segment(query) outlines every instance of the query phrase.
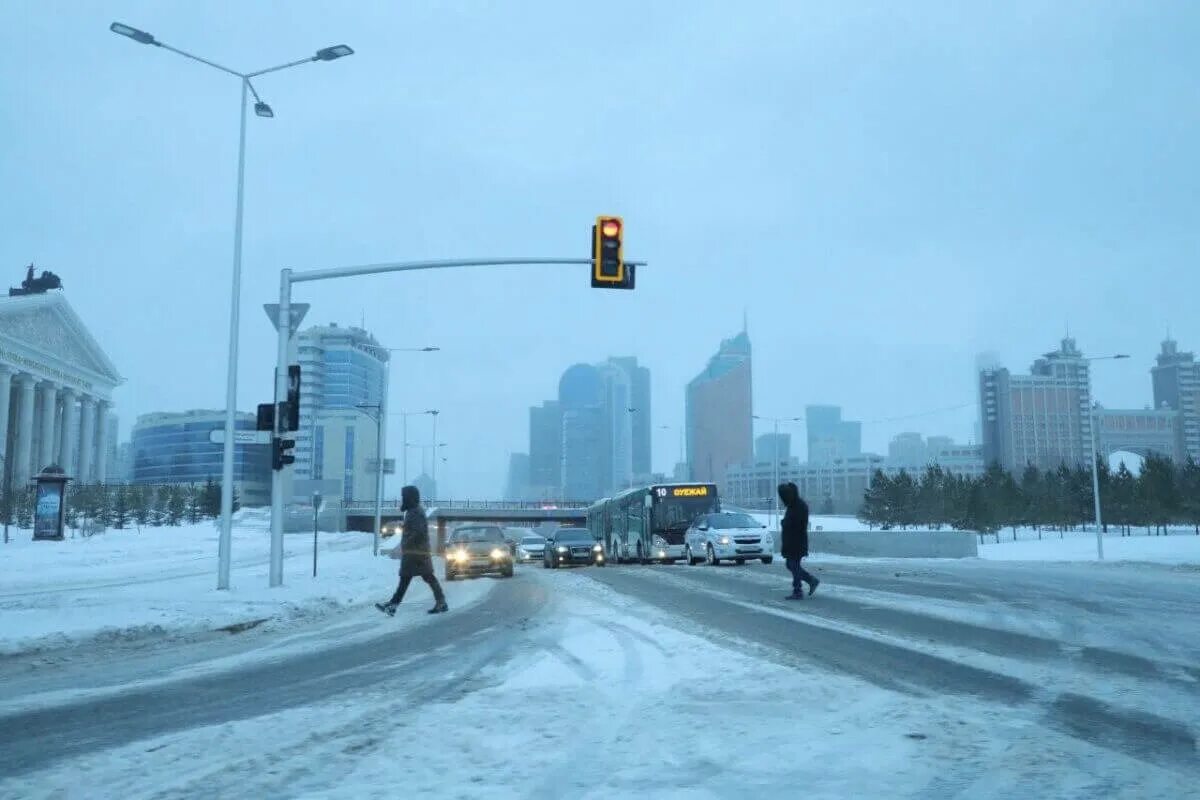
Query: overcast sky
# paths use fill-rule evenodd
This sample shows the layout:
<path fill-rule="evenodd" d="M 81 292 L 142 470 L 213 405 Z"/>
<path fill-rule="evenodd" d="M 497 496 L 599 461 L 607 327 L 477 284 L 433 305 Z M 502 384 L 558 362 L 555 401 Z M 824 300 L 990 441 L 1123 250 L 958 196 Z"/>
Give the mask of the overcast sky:
<path fill-rule="evenodd" d="M 957 410 L 864 426 L 864 445 L 879 452 L 902 429 L 971 438 L 976 418 L 975 355 L 990 350 L 1019 372 L 1069 330 L 1087 354 L 1129 352 L 1134 359 L 1098 366 L 1094 386 L 1106 406 L 1140 407 L 1152 401 L 1148 371 L 1168 324 L 1183 347 L 1200 350 L 1198 143 L 1200 139 L 1200 6 L 1190 2 L 965 3 L 631 2 L 73 2 L 9 0 L 0 37 L 0 270 L 15 285 L 29 261 L 62 274 L 69 300 L 128 380 L 117 393 L 123 440 L 138 413 L 224 405 L 239 94 L 237 79 L 108 32 L 114 19 L 148 30 L 163 41 L 247 72 L 309 55 L 319 47 L 346 42 L 355 56 L 263 77 L 256 84 L 277 118 L 249 120 L 239 407 L 269 399 L 275 339 L 260 305 L 276 297 L 279 270 L 456 256 L 585 256 L 591 222 L 599 212 L 625 216 L 628 255 L 648 260 L 634 293 L 590 290 L 585 268 L 498 269 L 374 277 L 300 286 L 294 300 L 313 304 L 307 322 L 365 323 L 389 347 L 439 345 L 441 353 L 396 357 L 392 409 L 441 408 L 439 437 L 448 443 L 442 493 L 464 498 L 499 496 L 509 453 L 528 448 L 528 406 L 555 395 L 560 374 L 573 362 L 636 354 L 652 371 L 655 426 L 681 424 L 684 386 L 748 312 L 757 414 L 795 416 L 809 403 L 840 403 L 850 419 L 879 420 L 969 404 Z M 667 471 L 678 455 L 678 428 L 656 431 L 654 466 Z"/>

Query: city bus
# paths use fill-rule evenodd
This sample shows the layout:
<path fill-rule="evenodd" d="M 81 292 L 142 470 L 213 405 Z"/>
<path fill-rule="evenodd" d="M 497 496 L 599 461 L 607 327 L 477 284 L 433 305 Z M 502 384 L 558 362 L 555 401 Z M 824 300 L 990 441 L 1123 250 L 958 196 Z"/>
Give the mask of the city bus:
<path fill-rule="evenodd" d="M 684 559 L 684 534 L 697 515 L 719 512 L 720 506 L 716 485 L 700 483 L 657 484 L 631 489 L 593 504 L 587 511 L 587 526 L 597 540 L 602 542 L 610 563 L 671 563 Z"/>

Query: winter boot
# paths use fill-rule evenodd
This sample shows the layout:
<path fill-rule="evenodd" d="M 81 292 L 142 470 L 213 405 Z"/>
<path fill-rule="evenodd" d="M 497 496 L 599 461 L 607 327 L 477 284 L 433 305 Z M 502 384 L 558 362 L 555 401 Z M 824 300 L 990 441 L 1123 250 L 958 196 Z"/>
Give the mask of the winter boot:
<path fill-rule="evenodd" d="M 809 585 L 809 589 L 808 594 L 810 596 L 815 592 L 820 582 L 815 576 Z"/>
<path fill-rule="evenodd" d="M 389 616 L 394 616 L 396 611 L 397 606 L 389 602 L 387 603 L 376 603 L 375 607 L 382 612 L 387 614 Z"/>
<path fill-rule="evenodd" d="M 444 613 L 448 611 L 448 605 L 444 602 L 442 602 L 437 604 L 426 613 L 433 614 Z"/>

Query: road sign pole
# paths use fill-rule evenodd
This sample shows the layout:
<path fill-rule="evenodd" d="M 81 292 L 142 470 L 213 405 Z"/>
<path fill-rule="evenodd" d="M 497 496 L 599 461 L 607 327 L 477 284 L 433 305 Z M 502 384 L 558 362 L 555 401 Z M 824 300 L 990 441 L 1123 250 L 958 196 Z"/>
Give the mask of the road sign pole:
<path fill-rule="evenodd" d="M 321 495 L 316 493 L 312 494 L 313 514 L 313 577 L 316 578 L 317 574 L 318 544 L 318 534 L 319 514 L 321 506 Z"/>
<path fill-rule="evenodd" d="M 280 276 L 280 295 L 277 346 L 277 360 L 275 376 L 275 400 L 286 397 L 288 389 L 287 383 L 288 347 L 291 332 L 290 319 L 291 270 L 283 269 Z M 284 481 L 286 468 L 272 470 L 272 498 L 269 587 L 282 586 L 283 551 Z M 275 434 L 280 435 L 284 424 L 283 415 L 276 413 Z"/>

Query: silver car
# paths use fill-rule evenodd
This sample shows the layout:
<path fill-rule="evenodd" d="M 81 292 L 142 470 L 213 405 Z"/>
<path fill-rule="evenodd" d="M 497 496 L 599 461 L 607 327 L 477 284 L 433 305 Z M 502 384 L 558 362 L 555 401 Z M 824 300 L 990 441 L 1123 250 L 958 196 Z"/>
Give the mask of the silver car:
<path fill-rule="evenodd" d="M 746 513 L 727 511 L 702 515 L 695 520 L 685 533 L 684 559 L 687 564 L 694 565 L 702 561 L 713 566 L 724 560 L 730 560 L 742 565 L 748 560 L 759 560 L 766 564 L 772 563 L 774 552 L 774 538 L 767 528 Z"/>
<path fill-rule="evenodd" d="M 517 560 L 523 563 L 543 560 L 546 539 L 542 536 L 534 534 L 528 534 L 519 541 L 517 548 Z"/>

